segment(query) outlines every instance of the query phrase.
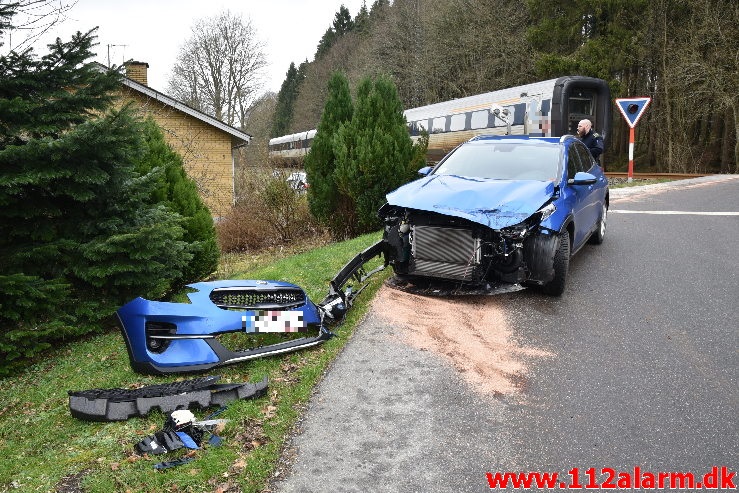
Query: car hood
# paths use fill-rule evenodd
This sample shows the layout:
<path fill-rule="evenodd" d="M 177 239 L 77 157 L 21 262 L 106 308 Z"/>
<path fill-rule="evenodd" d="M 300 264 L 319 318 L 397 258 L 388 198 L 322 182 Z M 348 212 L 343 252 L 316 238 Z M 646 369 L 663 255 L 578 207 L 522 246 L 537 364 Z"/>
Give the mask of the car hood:
<path fill-rule="evenodd" d="M 449 215 L 466 219 L 494 229 L 499 229 L 520 223 L 538 210 L 553 196 L 555 190 L 553 182 L 526 180 L 497 180 L 449 175 L 431 175 L 405 185 L 386 195 L 390 205 Z"/>

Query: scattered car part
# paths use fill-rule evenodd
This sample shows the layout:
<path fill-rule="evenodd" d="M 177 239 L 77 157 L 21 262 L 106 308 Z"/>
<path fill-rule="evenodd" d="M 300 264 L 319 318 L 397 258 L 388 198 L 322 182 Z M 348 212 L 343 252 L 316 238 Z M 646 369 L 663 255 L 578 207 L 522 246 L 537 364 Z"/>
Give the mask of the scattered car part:
<path fill-rule="evenodd" d="M 125 420 L 135 416 L 144 416 L 154 409 L 167 413 L 180 409 L 194 407 L 206 408 L 212 406 L 221 406 L 234 400 L 260 397 L 267 393 L 268 381 L 266 377 L 259 383 L 217 384 L 219 376 L 210 376 L 172 383 L 152 385 L 133 390 L 116 388 L 112 389 L 96 389 L 81 391 L 69 391 L 69 405 L 72 416 L 81 420 L 94 421 L 116 421 Z"/>
<path fill-rule="evenodd" d="M 174 467 L 188 463 L 194 460 L 192 451 L 200 449 L 206 435 L 209 435 L 208 442 L 210 446 L 216 447 L 222 444 L 221 438 L 215 434 L 216 425 L 224 424 L 227 420 L 210 420 L 211 415 L 202 421 L 197 421 L 191 411 L 184 409 L 173 411 L 166 419 L 162 430 L 147 436 L 135 444 L 134 449 L 137 453 L 159 455 L 183 448 L 188 448 L 191 452 L 180 458 L 172 461 L 161 462 L 154 465 L 154 469 L 164 469 Z"/>
<path fill-rule="evenodd" d="M 224 425 L 229 421 L 225 419 L 206 419 L 208 420 L 195 421 L 190 424 L 194 427 L 199 428 L 206 430 L 212 431 Z"/>
<path fill-rule="evenodd" d="M 170 427 L 176 430 L 178 430 L 186 426 L 192 425 L 195 420 L 195 416 L 190 410 L 186 409 L 179 409 L 170 413 L 169 420 L 171 420 Z"/>
<path fill-rule="evenodd" d="M 342 320 L 348 309 L 353 305 L 354 299 L 367 287 L 367 281 L 371 276 L 387 267 L 388 261 L 369 271 L 365 271 L 365 265 L 372 260 L 385 254 L 385 241 L 380 240 L 358 254 L 345 265 L 329 283 L 329 294 L 317 305 L 322 313 L 330 320 L 335 322 Z M 346 289 L 343 288 L 352 280 L 361 285 L 358 289 L 354 289 L 352 285 L 348 285 Z"/>
<path fill-rule="evenodd" d="M 186 464 L 195 460 L 195 457 L 191 456 L 186 456 L 181 458 L 170 461 L 161 462 L 154 465 L 153 467 L 158 470 L 168 469 L 174 467 Z"/>
<path fill-rule="evenodd" d="M 184 443 L 176 431 L 171 430 L 169 431 L 161 431 L 146 437 L 138 442 L 134 447 L 135 451 L 140 454 L 149 454 L 158 455 L 170 452 L 185 447 Z"/>
<path fill-rule="evenodd" d="M 333 336 L 325 324 L 341 322 L 356 296 L 365 288 L 367 278 L 385 267 L 387 263 L 369 272 L 364 269 L 366 263 L 385 252 L 381 241 L 362 252 L 344 266 L 330 283 L 329 293 L 318 305 L 314 304 L 300 287 L 286 282 L 255 280 L 229 280 L 196 283 L 188 286 L 194 291 L 188 294 L 189 303 L 177 303 L 150 301 L 139 297 L 120 308 L 117 314 L 132 368 L 137 372 L 147 374 L 163 374 L 207 371 L 217 366 L 300 350 L 320 344 Z M 306 332 L 317 329 L 318 335 L 244 350 L 232 351 L 219 342 L 218 337 L 230 333 L 262 334 L 268 333 Z M 364 284 L 356 290 L 346 284 L 351 281 Z"/>
<path fill-rule="evenodd" d="M 219 365 L 244 361 L 265 356 L 285 353 L 317 345 L 330 338 L 332 334 L 323 326 L 321 313 L 300 287 L 285 282 L 250 280 L 226 280 L 222 281 L 196 283 L 187 286 L 195 291 L 188 294 L 189 303 L 177 303 L 150 301 L 139 297 L 120 308 L 117 313 L 132 367 L 136 372 L 147 374 L 163 374 L 207 371 Z M 300 338 L 281 343 L 233 352 L 218 341 L 218 336 L 230 333 L 271 333 L 304 332 L 317 328 L 318 336 Z"/>

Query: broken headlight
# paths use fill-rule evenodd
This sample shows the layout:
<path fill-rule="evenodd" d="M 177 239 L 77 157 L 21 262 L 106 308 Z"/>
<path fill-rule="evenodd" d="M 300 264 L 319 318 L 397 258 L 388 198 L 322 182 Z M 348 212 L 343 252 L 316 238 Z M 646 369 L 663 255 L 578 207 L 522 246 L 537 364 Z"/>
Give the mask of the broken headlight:
<path fill-rule="evenodd" d="M 537 211 L 538 212 L 536 213 L 541 215 L 540 221 L 543 221 L 550 217 L 550 216 L 556 212 L 556 206 L 551 202 L 546 205 Z"/>
<path fill-rule="evenodd" d="M 509 239 L 514 240 L 520 240 L 526 237 L 529 230 L 529 226 L 527 222 L 523 222 L 516 225 L 504 228 L 500 230 L 502 236 Z"/>
<path fill-rule="evenodd" d="M 534 214 L 524 221 L 518 224 L 504 228 L 500 230 L 501 235 L 506 238 L 512 240 L 523 240 L 529 233 L 537 228 L 539 224 L 556 212 L 556 206 L 550 202 L 541 208 Z"/>

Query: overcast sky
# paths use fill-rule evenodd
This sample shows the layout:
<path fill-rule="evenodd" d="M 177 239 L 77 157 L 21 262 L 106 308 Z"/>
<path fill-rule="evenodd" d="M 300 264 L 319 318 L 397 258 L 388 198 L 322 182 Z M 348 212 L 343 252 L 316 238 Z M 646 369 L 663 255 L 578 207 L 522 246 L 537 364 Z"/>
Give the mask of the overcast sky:
<path fill-rule="evenodd" d="M 190 36 L 192 26 L 198 18 L 213 17 L 225 9 L 241 15 L 244 20 L 250 19 L 259 39 L 264 43 L 267 65 L 264 90 L 278 91 L 291 62 L 298 64 L 307 59 L 312 60 L 321 37 L 331 25 L 335 14 L 343 3 L 354 17 L 365 0 L 78 0 L 75 6 L 67 12 L 67 19 L 54 30 L 51 40 L 58 36 L 67 41 L 76 30 L 84 32 L 98 25 L 97 61 L 108 65 L 108 49 L 111 63 L 118 65 L 124 60 L 130 59 L 149 63 L 148 80 L 150 87 L 165 92 L 168 77 L 180 47 Z M 47 37 L 40 46 L 35 46 L 37 55 L 46 54 Z M 367 0 L 368 9 L 372 2 Z"/>

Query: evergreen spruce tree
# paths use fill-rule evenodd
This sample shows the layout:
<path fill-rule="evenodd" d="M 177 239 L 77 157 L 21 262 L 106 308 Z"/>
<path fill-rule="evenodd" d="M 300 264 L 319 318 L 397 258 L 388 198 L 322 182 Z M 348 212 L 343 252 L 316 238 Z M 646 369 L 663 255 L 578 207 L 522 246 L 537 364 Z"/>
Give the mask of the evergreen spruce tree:
<path fill-rule="evenodd" d="M 292 61 L 286 74 L 286 78 L 283 82 L 277 96 L 274 120 L 272 131 L 272 137 L 278 137 L 290 133 L 290 129 L 292 122 L 295 102 L 298 96 L 298 92 L 301 84 L 305 78 L 305 63 L 301 64 L 297 69 Z"/>
<path fill-rule="evenodd" d="M 333 28 L 329 27 L 324 34 L 320 40 L 316 50 L 315 59 L 318 60 L 322 58 L 331 48 L 335 43 L 338 38 L 336 33 Z"/>
<path fill-rule="evenodd" d="M 181 279 L 177 280 L 176 285 L 204 278 L 216 270 L 220 253 L 212 215 L 198 193 L 197 185 L 185 172 L 182 159 L 166 142 L 159 126 L 150 118 L 144 122 L 145 153 L 136 164 L 137 172 L 144 175 L 154 172 L 159 168 L 163 169 L 152 195 L 152 203 L 163 203 L 183 218 L 184 240 L 187 244 L 187 251 L 194 257 L 184 268 Z"/>
<path fill-rule="evenodd" d="M 413 178 L 418 166 L 418 159 L 426 150 L 415 148 L 409 136 L 403 109 L 394 84 L 388 77 L 381 76 L 376 79 L 364 78 L 358 86 L 354 112 L 351 121 L 341 126 L 334 141 L 334 150 L 336 157 L 335 179 L 340 192 L 352 200 L 356 208 L 356 222 L 351 223 L 351 236 L 375 230 L 380 227 L 377 211 L 387 201 L 384 195 Z"/>
<path fill-rule="evenodd" d="M 601 78 L 609 82 L 614 94 L 620 93 L 624 71 L 637 73 L 639 57 L 638 51 L 643 42 L 639 36 L 641 22 L 651 3 L 646 0 L 626 0 L 618 3 L 574 2 L 553 2 L 541 0 L 526 0 L 531 16 L 531 26 L 528 31 L 528 38 L 536 52 L 536 68 L 541 77 L 556 77 L 564 75 L 578 74 Z"/>
<path fill-rule="evenodd" d="M 353 21 L 349 11 L 344 5 L 341 5 L 339 10 L 336 14 L 332 25 L 335 32 L 340 37 L 346 34 L 354 29 L 354 21 Z"/>
<path fill-rule="evenodd" d="M 354 26 L 353 30 L 361 35 L 365 35 L 369 32 L 370 26 L 370 14 L 365 1 L 361 7 L 354 19 Z"/>
<path fill-rule="evenodd" d="M 135 296 L 159 297 L 171 288 L 173 279 L 180 279 L 192 256 L 183 237 L 182 218 L 163 204 L 153 204 L 152 196 L 165 170 L 158 168 L 142 175 L 134 167 L 145 148 L 141 124 L 126 109 L 116 112 L 108 111 L 121 76 L 113 71 L 102 72 L 96 64 L 90 62 L 95 31 L 75 34 L 69 42 L 58 41 L 49 47 L 49 53 L 38 60 L 31 50 L 0 57 L 0 356 L 0 374 L 14 358 L 33 355 L 57 340 L 95 330 L 98 321 Z"/>
<path fill-rule="evenodd" d="M 347 77 L 342 72 L 337 72 L 332 75 L 328 85 L 328 97 L 311 148 L 304 161 L 309 186 L 308 191 L 308 198 L 310 210 L 314 217 L 329 228 L 333 236 L 337 238 L 343 237 L 347 224 L 351 222 L 354 208 L 348 201 L 348 197 L 340 195 L 334 176 L 336 165 L 333 140 L 336 133 L 341 125 L 351 120 L 353 111 L 350 89 Z"/>
<path fill-rule="evenodd" d="M 335 15 L 332 25 L 324 34 L 319 42 L 316 53 L 316 59 L 319 59 L 325 55 L 338 40 L 346 34 L 354 29 L 354 21 L 353 21 L 349 11 L 344 5 L 341 5 L 340 10 Z"/>

